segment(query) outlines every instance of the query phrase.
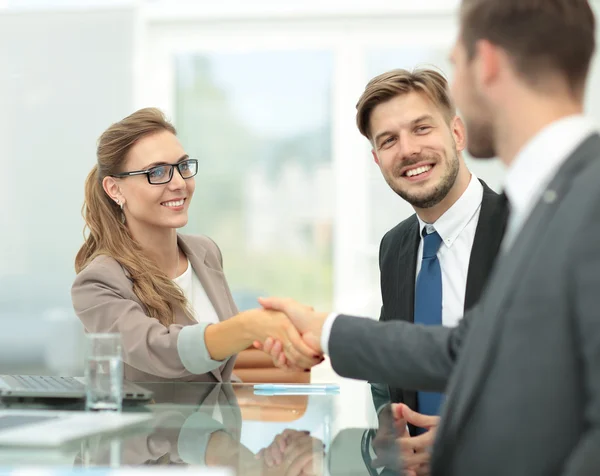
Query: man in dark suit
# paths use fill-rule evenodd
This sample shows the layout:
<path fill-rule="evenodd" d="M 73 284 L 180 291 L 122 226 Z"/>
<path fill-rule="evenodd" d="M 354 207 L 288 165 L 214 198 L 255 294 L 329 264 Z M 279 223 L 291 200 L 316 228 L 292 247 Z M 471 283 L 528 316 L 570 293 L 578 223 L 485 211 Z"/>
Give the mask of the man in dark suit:
<path fill-rule="evenodd" d="M 583 103 L 590 64 L 595 48 L 595 19 L 588 0 L 462 0 L 460 34 L 452 56 L 455 67 L 452 94 L 463 114 L 469 133 L 468 151 L 477 159 L 498 156 L 509 167 L 504 187 L 511 208 L 499 259 L 490 276 L 483 297 L 455 328 L 414 325 L 403 321 L 380 322 L 348 316 L 320 313 L 290 300 L 262 300 L 261 305 L 286 312 L 313 348 L 319 347 L 330 356 L 333 367 L 341 376 L 379 381 L 404 388 L 447 393 L 431 461 L 432 476 L 484 475 L 488 476 L 553 475 L 576 476 L 600 474 L 600 320 L 598 310 L 600 282 L 600 137 L 595 123 L 583 115 Z"/>
<path fill-rule="evenodd" d="M 422 69 L 411 71 L 396 69 L 373 78 L 367 85 L 357 104 L 357 127 L 370 142 L 374 159 L 390 188 L 413 207 L 415 214 L 403 221 L 384 236 L 380 249 L 381 288 L 383 302 L 380 321 L 396 319 L 419 323 L 419 312 L 415 317 L 415 301 L 419 303 L 418 292 L 429 291 L 419 285 L 425 248 L 423 234 L 429 226 L 439 235 L 440 243 L 435 255 L 439 264 L 437 322 L 420 322 L 454 327 L 479 298 L 498 252 L 506 222 L 505 200 L 467 170 L 462 153 L 466 145 L 464 125 L 457 115 L 445 78 L 436 70 Z M 390 426 L 381 420 L 392 412 L 381 412 L 389 403 L 403 403 L 425 415 L 438 415 L 442 394 L 421 393 L 389 386 L 384 383 L 371 383 L 374 404 L 380 420 L 380 430 L 374 438 L 375 451 L 387 437 L 386 430 Z M 428 453 L 435 437 L 435 429 L 425 438 L 419 438 L 419 451 Z M 423 427 L 417 428 L 408 422 L 411 436 L 425 432 Z M 271 351 L 268 344 L 263 350 Z"/>
<path fill-rule="evenodd" d="M 388 232 L 381 241 L 380 258 L 382 305 L 380 321 L 399 319 L 415 323 L 415 299 L 418 288 L 417 268 L 421 269 L 424 248 L 422 236 L 427 224 L 440 235 L 441 243 L 436 253 L 439 264 L 439 290 L 441 297 L 437 325 L 455 326 L 466 310 L 473 306 L 480 296 L 499 249 L 506 222 L 505 200 L 468 171 L 462 155 L 465 144 L 465 133 L 462 121 L 457 115 L 445 79 L 439 72 L 429 69 L 411 71 L 396 69 L 375 77 L 367 85 L 357 104 L 357 127 L 370 142 L 374 159 L 392 190 L 413 206 L 415 213 Z M 411 408 L 430 415 L 437 415 L 440 396 L 424 396 L 434 401 L 419 402 L 417 392 L 388 386 L 384 384 L 372 383 L 373 400 L 377 411 L 390 402 L 407 404 Z M 416 429 L 411 425 L 411 434 L 415 435 Z"/>

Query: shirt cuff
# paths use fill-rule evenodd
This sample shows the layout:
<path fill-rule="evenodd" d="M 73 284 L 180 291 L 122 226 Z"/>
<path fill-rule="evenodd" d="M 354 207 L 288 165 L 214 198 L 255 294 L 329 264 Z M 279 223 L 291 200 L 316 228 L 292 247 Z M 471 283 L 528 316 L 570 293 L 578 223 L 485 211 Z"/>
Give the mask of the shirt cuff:
<path fill-rule="evenodd" d="M 204 374 L 219 367 L 225 363 L 227 359 L 220 361 L 212 360 L 205 343 L 204 333 L 210 323 L 200 323 L 195 325 L 185 326 L 180 331 L 177 342 L 177 347 L 179 356 L 186 370 L 194 374 Z"/>
<path fill-rule="evenodd" d="M 329 340 L 332 328 L 335 320 L 339 314 L 337 313 L 330 313 L 326 319 L 323 325 L 321 335 L 321 348 L 324 354 L 329 354 L 328 348 Z"/>

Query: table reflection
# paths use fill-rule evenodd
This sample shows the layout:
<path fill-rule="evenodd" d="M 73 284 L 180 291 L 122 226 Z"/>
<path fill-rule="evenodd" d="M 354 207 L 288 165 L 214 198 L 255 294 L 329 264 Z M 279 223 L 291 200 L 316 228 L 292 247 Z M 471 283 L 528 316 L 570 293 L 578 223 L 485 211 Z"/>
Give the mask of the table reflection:
<path fill-rule="evenodd" d="M 152 420 L 143 426 L 123 430 L 113 434 L 103 434 L 86 438 L 69 445 L 54 449 L 0 448 L 0 468 L 13 468 L 25 465 L 61 468 L 60 474 L 69 474 L 68 468 L 78 473 L 89 468 L 108 468 L 154 466 L 229 467 L 236 475 L 377 475 L 397 474 L 397 465 L 392 469 L 387 463 L 394 460 L 397 453 L 394 434 L 389 432 L 390 451 L 386 455 L 386 468 L 373 468 L 373 460 L 381 457 L 375 454 L 371 442 L 376 432 L 358 428 L 341 428 L 336 420 L 336 395 L 255 395 L 253 385 L 245 384 L 190 383 L 174 382 L 151 383 L 145 382 L 144 386 L 153 391 L 154 397 L 150 404 L 123 408 L 125 412 L 151 412 Z"/>
<path fill-rule="evenodd" d="M 154 416 L 151 425 L 130 434 L 105 435 L 89 438 L 82 442 L 74 464 L 83 467 L 101 466 L 178 465 L 213 466 L 233 468 L 237 474 L 252 475 L 324 475 L 324 441 L 311 435 L 311 430 L 285 429 L 257 451 L 245 445 L 241 438 L 243 426 L 253 417 L 265 426 L 270 422 L 277 423 L 295 421 L 306 412 L 307 396 L 297 396 L 272 399 L 253 396 L 252 387 L 223 384 L 181 385 L 158 384 L 145 386 L 154 391 L 154 401 L 144 408 L 151 410 Z M 260 435 L 255 435 L 252 441 L 256 441 Z"/>

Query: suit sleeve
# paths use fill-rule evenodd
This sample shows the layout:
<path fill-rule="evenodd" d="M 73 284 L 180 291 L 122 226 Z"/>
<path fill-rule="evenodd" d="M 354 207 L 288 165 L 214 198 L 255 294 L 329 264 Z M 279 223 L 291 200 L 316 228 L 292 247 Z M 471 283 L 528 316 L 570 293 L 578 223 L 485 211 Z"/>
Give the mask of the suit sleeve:
<path fill-rule="evenodd" d="M 578 476 L 600 474 L 600 393 L 600 320 L 598 310 L 598 291 L 600 287 L 600 206 L 596 205 L 592 214 L 583 221 L 585 228 L 574 235 L 582 238 L 575 243 L 571 252 L 572 259 L 571 292 L 575 316 L 575 328 L 578 341 L 585 386 L 582 398 L 584 404 L 585 430 L 567 463 L 563 475 L 568 476 Z"/>
<path fill-rule="evenodd" d="M 455 362 L 466 336 L 475 309 L 464 316 L 458 327 L 450 328 L 439 326 L 422 326 L 403 321 L 378 322 L 372 319 L 343 315 L 338 316 L 333 325 L 329 341 L 329 354 L 333 369 L 342 377 L 385 383 L 390 386 L 413 390 L 444 392 Z"/>
<path fill-rule="evenodd" d="M 370 381 L 371 393 L 375 410 L 378 414 L 380 408 L 387 404 L 391 403 L 391 398 L 389 388 L 387 384 Z M 384 306 L 381 307 L 380 321 L 383 322 L 385 317 L 383 315 L 384 311 Z"/>
<path fill-rule="evenodd" d="M 202 374 L 219 367 L 223 363 L 211 360 L 204 341 L 205 323 L 185 327 L 176 323 L 166 327 L 157 320 L 146 315 L 139 303 L 122 295 L 122 289 L 126 289 L 126 283 L 119 280 L 127 281 L 125 275 L 112 269 L 119 265 L 104 261 L 104 263 L 93 263 L 79 273 L 72 288 L 72 299 L 75 311 L 89 333 L 120 333 L 122 338 L 123 362 L 141 371 L 164 378 L 177 378 L 197 374 Z"/>
<path fill-rule="evenodd" d="M 380 408 L 391 402 L 391 398 L 389 388 L 387 384 L 370 381 L 371 393 L 375 410 L 378 414 Z M 388 231 L 381 240 L 379 248 L 379 265 L 381 280 L 383 275 L 383 253 L 386 248 L 389 235 Z M 387 320 L 385 313 L 385 307 L 382 303 L 380 314 L 379 321 L 383 322 Z M 383 299 L 383 292 L 382 294 L 382 301 Z"/>

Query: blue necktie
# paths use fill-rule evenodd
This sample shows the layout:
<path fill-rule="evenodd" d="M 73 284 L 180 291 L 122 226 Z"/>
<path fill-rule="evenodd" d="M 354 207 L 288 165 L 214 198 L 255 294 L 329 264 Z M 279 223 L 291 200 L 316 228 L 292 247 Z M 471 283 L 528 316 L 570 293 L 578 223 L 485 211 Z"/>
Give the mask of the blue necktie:
<path fill-rule="evenodd" d="M 421 268 L 416 281 L 414 318 L 415 324 L 432 325 L 442 325 L 442 284 L 441 269 L 437 254 L 442 241 L 440 235 L 434 230 L 427 235 L 426 226 L 423 231 L 423 254 Z M 442 399 L 442 395 L 438 393 L 426 392 L 418 392 L 418 411 L 423 414 L 432 415 L 438 415 Z"/>

